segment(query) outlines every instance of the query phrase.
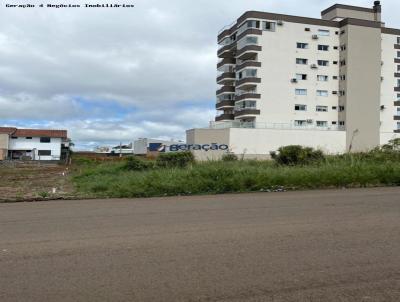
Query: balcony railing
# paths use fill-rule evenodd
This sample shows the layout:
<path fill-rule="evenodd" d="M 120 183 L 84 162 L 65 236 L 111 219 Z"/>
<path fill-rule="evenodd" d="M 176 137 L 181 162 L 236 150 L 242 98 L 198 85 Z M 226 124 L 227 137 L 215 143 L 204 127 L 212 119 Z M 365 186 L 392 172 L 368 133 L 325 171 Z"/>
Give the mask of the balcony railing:
<path fill-rule="evenodd" d="M 246 84 L 256 84 L 261 83 L 261 78 L 251 77 L 247 78 L 244 78 L 240 80 L 236 81 L 236 87 Z"/>
<path fill-rule="evenodd" d="M 217 110 L 225 107 L 234 107 L 235 105 L 235 101 L 233 100 L 224 100 L 222 101 L 221 101 L 217 103 L 216 104 L 216 108 Z"/>
<path fill-rule="evenodd" d="M 337 126 L 339 125 L 324 127 L 317 127 L 315 124 L 302 126 L 295 126 L 294 124 L 286 123 L 272 123 L 250 122 L 232 121 L 228 121 L 222 123 L 210 122 L 210 128 L 215 129 L 238 128 L 244 128 L 267 129 L 272 129 L 291 130 L 289 129 L 298 130 L 308 130 L 331 131 L 344 131 L 346 126 Z"/>
<path fill-rule="evenodd" d="M 233 86 L 223 86 L 221 89 L 217 90 L 216 94 L 218 95 L 222 93 L 234 93 L 235 91 L 235 87 Z"/>
<path fill-rule="evenodd" d="M 248 28 L 237 36 L 237 40 L 239 40 L 246 36 L 247 35 L 262 35 L 262 30 L 261 30 L 254 28 Z"/>
<path fill-rule="evenodd" d="M 246 108 L 241 108 L 240 110 L 236 110 L 235 113 L 235 117 L 238 117 L 246 115 L 259 115 L 261 111 L 253 108 L 252 109 Z"/>
<path fill-rule="evenodd" d="M 248 45 L 244 47 L 237 51 L 237 56 L 238 58 L 242 56 L 243 55 L 248 52 L 250 53 L 254 53 L 258 52 L 262 50 L 262 47 L 258 45 Z"/>
<path fill-rule="evenodd" d="M 238 95 L 235 97 L 236 101 L 240 101 L 246 99 L 259 99 L 261 98 L 261 94 L 251 93 L 243 93 L 245 94 Z"/>
<path fill-rule="evenodd" d="M 218 116 L 215 119 L 216 122 L 220 121 L 229 120 L 234 120 L 234 114 L 222 114 Z"/>
<path fill-rule="evenodd" d="M 230 64 L 231 65 L 237 64 L 236 63 L 236 62 L 235 58 L 231 57 L 232 58 L 225 58 L 220 61 L 217 65 L 217 68 L 221 68 L 222 66 Z"/>
<path fill-rule="evenodd" d="M 234 81 L 236 76 L 235 73 L 231 72 L 227 72 L 222 74 L 218 77 L 217 78 L 217 83 L 220 83 L 221 81 L 228 80 L 232 80 Z"/>
<path fill-rule="evenodd" d="M 244 62 L 236 66 L 236 71 L 239 71 L 244 68 L 249 67 L 261 67 L 261 62 L 253 61 L 248 61 Z"/>

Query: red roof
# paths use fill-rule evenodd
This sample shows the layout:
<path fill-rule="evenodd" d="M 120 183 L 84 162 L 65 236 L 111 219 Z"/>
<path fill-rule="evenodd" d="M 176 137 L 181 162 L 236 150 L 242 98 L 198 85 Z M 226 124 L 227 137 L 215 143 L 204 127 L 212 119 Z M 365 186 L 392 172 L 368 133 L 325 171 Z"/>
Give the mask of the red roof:
<path fill-rule="evenodd" d="M 42 137 L 63 138 L 67 139 L 67 130 L 56 130 L 34 129 L 20 129 L 9 127 L 0 127 L 0 133 L 7 134 L 17 137 Z"/>
<path fill-rule="evenodd" d="M 7 127 L 0 127 L 0 134 L 9 134 L 9 135 L 13 133 L 17 130 L 17 128 Z"/>

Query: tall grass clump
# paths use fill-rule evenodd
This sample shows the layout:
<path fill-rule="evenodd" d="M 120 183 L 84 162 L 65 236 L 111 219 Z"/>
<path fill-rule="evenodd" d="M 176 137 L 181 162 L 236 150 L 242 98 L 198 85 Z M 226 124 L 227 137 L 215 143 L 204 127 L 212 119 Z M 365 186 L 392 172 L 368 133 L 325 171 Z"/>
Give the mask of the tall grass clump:
<path fill-rule="evenodd" d="M 339 155 L 315 155 L 315 150 L 305 150 L 291 147 L 289 152 L 282 152 L 282 161 L 271 160 L 267 161 L 246 160 L 195 162 L 193 157 L 182 153 L 166 154 L 159 157 L 156 162 L 150 161 L 149 166 L 142 167 L 143 162 L 134 160 L 133 169 L 126 169 L 127 162 L 113 163 L 106 163 L 94 166 L 86 166 L 80 173 L 76 173 L 73 179 L 78 190 L 89 195 L 100 197 L 141 197 L 187 195 L 202 194 L 216 194 L 234 192 L 272 191 L 279 187 L 288 190 L 330 188 L 386 186 L 400 185 L 400 151 L 375 149 L 371 152 Z"/>
<path fill-rule="evenodd" d="M 157 167 L 166 168 L 181 168 L 186 167 L 191 164 L 195 163 L 195 159 L 193 153 L 189 152 L 177 152 L 175 153 L 164 153 L 160 154 L 158 158 L 156 159 L 156 163 Z"/>

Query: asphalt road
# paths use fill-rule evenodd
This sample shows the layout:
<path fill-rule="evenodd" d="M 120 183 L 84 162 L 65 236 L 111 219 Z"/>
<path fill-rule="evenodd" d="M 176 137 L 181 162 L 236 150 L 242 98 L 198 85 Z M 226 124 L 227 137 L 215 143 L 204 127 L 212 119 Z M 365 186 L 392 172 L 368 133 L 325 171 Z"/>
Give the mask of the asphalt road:
<path fill-rule="evenodd" d="M 369 301 L 400 301 L 400 188 L 253 194 L 124 200 L 59 201 L 34 203 L 0 204 L 0 302 L 17 301 L 97 301 L 236 301 Z"/>

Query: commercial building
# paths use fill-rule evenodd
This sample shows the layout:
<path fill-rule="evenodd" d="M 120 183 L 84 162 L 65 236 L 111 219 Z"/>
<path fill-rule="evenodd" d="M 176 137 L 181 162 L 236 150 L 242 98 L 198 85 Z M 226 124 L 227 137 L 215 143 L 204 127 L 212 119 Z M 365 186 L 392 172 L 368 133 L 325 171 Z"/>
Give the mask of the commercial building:
<path fill-rule="evenodd" d="M 220 86 L 216 94 L 217 99 L 216 108 L 219 113 L 207 129 L 192 129 L 187 132 L 187 144 L 221 143 L 228 144 L 234 153 L 261 157 L 283 145 L 297 144 L 319 148 L 330 153 L 340 153 L 350 151 L 366 151 L 400 136 L 400 30 L 386 27 L 381 18 L 382 7 L 379 1 L 375 1 L 372 8 L 336 4 L 322 11 L 320 19 L 253 11 L 246 12 L 232 25 L 219 33 L 218 38 L 219 47 L 218 54 L 219 60 L 217 82 Z"/>
<path fill-rule="evenodd" d="M 45 161 L 54 160 L 61 160 L 63 157 L 63 153 L 68 152 L 70 140 L 68 138 L 66 130 L 52 130 L 30 129 L 19 129 L 12 127 L 0 127 L 0 160 L 10 159 L 11 160 L 15 159 L 28 160 L 41 160 Z"/>

